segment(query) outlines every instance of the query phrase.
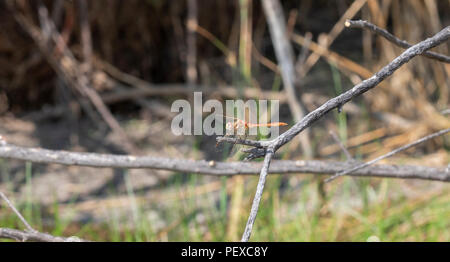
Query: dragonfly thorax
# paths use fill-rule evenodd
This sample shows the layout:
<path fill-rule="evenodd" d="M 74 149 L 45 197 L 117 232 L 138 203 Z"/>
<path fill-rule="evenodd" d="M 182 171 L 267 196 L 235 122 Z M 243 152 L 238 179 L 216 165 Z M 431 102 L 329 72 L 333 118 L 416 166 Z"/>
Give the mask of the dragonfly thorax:
<path fill-rule="evenodd" d="M 227 131 L 232 131 L 234 128 L 234 124 L 232 122 L 228 122 L 227 124 L 226 122 L 226 127 L 225 127 Z"/>
<path fill-rule="evenodd" d="M 230 134 L 236 134 L 245 133 L 247 126 L 245 122 L 241 120 L 238 120 L 234 122 L 227 122 L 225 128 L 227 133 Z"/>

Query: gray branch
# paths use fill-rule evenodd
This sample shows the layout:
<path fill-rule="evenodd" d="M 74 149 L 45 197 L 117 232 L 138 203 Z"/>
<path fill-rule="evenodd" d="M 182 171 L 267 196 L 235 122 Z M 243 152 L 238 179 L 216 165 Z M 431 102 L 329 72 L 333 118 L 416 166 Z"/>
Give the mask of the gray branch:
<path fill-rule="evenodd" d="M 344 153 L 346 157 L 347 160 L 353 160 L 353 158 L 352 156 L 345 146 L 334 131 L 331 130 L 329 133 Z"/>
<path fill-rule="evenodd" d="M 28 231 L 29 232 L 36 233 L 37 231 L 33 228 L 31 226 L 22 215 L 16 208 L 4 193 L 0 191 L 0 196 L 7 204 L 11 209 L 19 218 L 26 227 Z"/>
<path fill-rule="evenodd" d="M 241 241 L 244 242 L 248 242 L 250 238 L 252 231 L 253 226 L 258 212 L 260 202 L 265 184 L 266 179 L 272 158 L 274 154 L 274 151 L 272 147 L 268 147 L 260 174 L 256 192 L 253 200 L 251 209 L 250 213 Z"/>
<path fill-rule="evenodd" d="M 67 237 L 56 237 L 46 233 L 26 231 L 19 230 L 7 228 L 0 228 L 0 238 L 8 239 L 12 239 L 17 241 L 28 242 L 83 242 L 87 242 L 87 241 L 74 236 L 66 238 Z"/>
<path fill-rule="evenodd" d="M 308 114 L 300 121 L 284 133 L 273 140 L 264 142 L 266 149 L 259 147 L 254 148 L 253 151 L 246 151 L 250 154 L 245 159 L 250 159 L 265 156 L 264 164 L 260 174 L 260 178 L 249 218 L 241 241 L 248 241 L 256 215 L 265 180 L 273 154 L 281 147 L 292 140 L 296 136 L 306 129 L 333 109 L 337 109 L 340 112 L 344 104 L 356 97 L 368 91 L 376 86 L 381 82 L 394 73 L 396 70 L 416 56 L 422 54 L 428 50 L 446 41 L 450 38 L 450 25 L 431 37 L 415 45 L 410 47 L 374 75 L 355 86 L 353 88 L 338 96 L 329 100 L 321 106 Z M 263 141 L 259 145 L 263 145 Z"/>
<path fill-rule="evenodd" d="M 398 38 L 391 34 L 386 30 L 379 27 L 373 24 L 363 20 L 346 20 L 345 26 L 351 28 L 360 28 L 367 29 L 385 38 L 389 41 L 398 46 L 406 49 L 413 46 L 406 41 Z M 450 63 L 450 57 L 435 52 L 429 51 L 425 51 L 422 55 L 432 59 L 447 63 Z"/>
<path fill-rule="evenodd" d="M 26 227 L 27 229 L 26 231 L 22 231 L 14 229 L 4 228 L 0 228 L 0 238 L 14 239 L 20 241 L 30 241 L 51 242 L 77 242 L 86 241 L 76 237 L 71 237 L 67 238 L 61 237 L 56 237 L 49 234 L 39 232 L 33 228 L 31 226 L 25 219 L 8 198 L 4 193 L 0 191 L 0 196 L 7 204 L 11 209 L 19 218 Z M 0 135 L 0 146 L 5 144 L 2 138 Z"/>
<path fill-rule="evenodd" d="M 405 145 L 390 152 L 374 159 L 366 163 L 361 164 L 354 167 L 350 169 L 342 171 L 325 180 L 325 184 L 339 177 L 357 170 L 371 165 L 381 160 L 389 157 L 402 151 L 406 150 L 426 141 L 445 134 L 449 132 L 450 132 L 450 128 L 449 128 L 434 133 L 427 136 L 419 139 L 409 144 Z"/>
<path fill-rule="evenodd" d="M 205 174 L 219 176 L 248 175 L 255 175 L 260 173 L 262 167 L 262 163 L 250 162 L 222 162 L 199 160 L 193 160 L 169 158 L 145 156 L 113 155 L 109 154 L 85 153 L 22 147 L 6 143 L 5 141 L 0 140 L 0 158 L 7 158 L 33 162 L 37 163 L 71 165 L 94 167 L 95 168 L 131 168 L 129 169 L 141 168 L 156 169 L 187 173 Z M 443 168 L 438 168 L 422 166 L 373 165 L 372 166 L 360 169 L 347 175 L 354 176 L 362 176 L 409 179 L 418 179 L 450 182 L 450 173 Z M 305 174 L 327 174 L 332 175 L 343 170 L 347 170 L 362 163 L 357 161 L 339 162 L 335 161 L 301 160 L 273 160 L 267 173 L 276 174 L 286 174 L 290 173 Z"/>

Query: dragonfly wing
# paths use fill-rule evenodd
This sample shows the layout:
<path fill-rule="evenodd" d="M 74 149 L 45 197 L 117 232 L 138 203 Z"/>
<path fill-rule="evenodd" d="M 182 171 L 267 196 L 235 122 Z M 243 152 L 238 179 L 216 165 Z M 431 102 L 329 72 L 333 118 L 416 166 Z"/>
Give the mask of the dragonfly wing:
<path fill-rule="evenodd" d="M 242 131 L 236 136 L 237 139 L 244 140 L 250 137 L 254 137 L 249 135 L 249 129 L 244 127 L 238 131 Z M 233 143 L 233 147 L 230 152 L 230 156 L 234 156 L 235 155 L 240 151 L 243 146 L 242 144 Z"/>

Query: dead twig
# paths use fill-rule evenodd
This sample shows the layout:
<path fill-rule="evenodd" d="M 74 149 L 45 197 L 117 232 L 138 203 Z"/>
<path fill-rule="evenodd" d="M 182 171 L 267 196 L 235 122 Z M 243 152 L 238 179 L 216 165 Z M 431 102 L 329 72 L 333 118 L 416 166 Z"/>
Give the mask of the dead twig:
<path fill-rule="evenodd" d="M 297 34 L 293 33 L 291 37 L 292 41 L 312 51 L 313 53 L 322 57 L 329 62 L 336 64 L 340 68 L 341 67 L 351 72 L 353 72 L 364 78 L 369 78 L 373 73 L 369 70 L 348 58 L 347 58 L 320 45 L 304 36 Z M 305 64 L 304 62 L 301 71 L 303 72 L 307 69 L 304 68 Z"/>
<path fill-rule="evenodd" d="M 313 36 L 312 33 L 308 32 L 305 34 L 305 38 L 304 45 L 302 45 L 302 48 L 298 56 L 295 66 L 296 71 L 299 76 L 305 75 L 303 72 L 303 67 L 305 63 Z"/>
<path fill-rule="evenodd" d="M 37 231 L 31 227 L 31 226 L 25 219 L 21 214 L 15 207 L 12 203 L 3 192 L 0 191 L 0 196 L 7 204 L 19 218 L 26 227 L 29 232 L 36 233 Z"/>
<path fill-rule="evenodd" d="M 0 196 L 7 204 L 15 214 L 16 214 L 28 230 L 24 231 L 19 230 L 6 228 L 0 228 L 0 238 L 12 239 L 25 242 L 26 241 L 54 242 L 83 242 L 87 241 L 73 236 L 68 238 L 60 237 L 56 237 L 46 233 L 39 232 L 33 228 L 31 226 L 25 219 L 3 192 L 0 191 Z M 0 141 L 3 141 L 0 137 Z"/>
<path fill-rule="evenodd" d="M 261 170 L 257 187 L 253 201 L 249 217 L 247 221 L 241 241 L 242 242 L 248 242 L 251 235 L 253 226 L 258 212 L 260 202 L 264 188 L 266 179 L 271 161 L 274 154 L 274 150 L 273 147 L 269 147 L 266 152 L 266 154 L 263 165 Z"/>
<path fill-rule="evenodd" d="M 329 134 L 330 134 L 335 141 L 339 146 L 342 151 L 343 151 L 345 155 L 347 160 L 352 160 L 353 158 L 345 146 L 334 131 L 330 130 Z"/>
<path fill-rule="evenodd" d="M 366 163 L 361 164 L 354 167 L 350 169 L 345 170 L 338 173 L 329 178 L 324 181 L 326 183 L 330 182 L 335 179 L 346 174 L 348 174 L 361 168 L 363 168 L 371 165 L 381 160 L 408 149 L 417 145 L 424 142 L 439 136 L 441 136 L 449 132 L 450 132 L 450 127 L 449 129 L 445 129 L 434 133 L 420 139 L 414 142 L 401 147 L 394 150 L 388 153 L 374 159 Z"/>

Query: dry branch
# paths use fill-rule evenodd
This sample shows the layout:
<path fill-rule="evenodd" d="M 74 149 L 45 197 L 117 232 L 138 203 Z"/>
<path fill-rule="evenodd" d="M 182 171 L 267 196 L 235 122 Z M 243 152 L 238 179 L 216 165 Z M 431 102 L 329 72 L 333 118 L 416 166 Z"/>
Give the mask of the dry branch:
<path fill-rule="evenodd" d="M 0 158 L 7 158 L 40 163 L 85 166 L 99 168 L 143 168 L 169 170 L 176 172 L 203 174 L 222 176 L 245 175 L 255 175 L 260 173 L 262 163 L 246 162 L 222 162 L 199 160 L 193 160 L 159 157 L 119 155 L 73 152 L 22 147 L 6 143 L 0 145 Z M 375 165 L 370 167 L 361 169 L 348 175 L 353 176 L 364 176 L 394 178 L 411 179 L 420 179 L 450 182 L 450 174 L 446 173 L 445 168 L 438 168 L 422 166 L 394 165 Z M 272 174 L 286 174 L 291 173 L 302 174 L 335 174 L 340 171 L 349 169 L 362 163 L 355 161 L 344 162 L 309 160 L 274 160 L 270 166 L 268 172 Z"/>
<path fill-rule="evenodd" d="M 342 151 L 345 155 L 347 160 L 352 160 L 353 158 L 349 151 L 348 150 L 339 138 L 335 132 L 331 130 L 329 133 L 338 145 Z"/>
<path fill-rule="evenodd" d="M 37 231 L 33 228 L 31 226 L 25 219 L 12 203 L 3 192 L 0 191 L 0 197 L 4 200 L 14 213 L 18 216 L 21 221 L 26 227 L 28 231 L 29 232 L 36 233 Z"/>
<path fill-rule="evenodd" d="M 19 230 L 7 228 L 0 228 L 0 238 L 11 239 L 24 242 L 34 242 L 32 241 L 39 242 L 87 242 L 87 241 L 74 236 L 66 238 L 67 237 L 56 237 L 46 233 L 36 232 L 32 232 Z"/>
<path fill-rule="evenodd" d="M 27 229 L 28 230 L 24 231 L 14 229 L 4 228 L 0 228 L 0 238 L 12 239 L 25 242 L 26 241 L 54 242 L 83 242 L 87 241 L 73 236 L 68 238 L 60 237 L 56 237 L 46 233 L 39 232 L 33 228 L 31 226 L 25 219 L 13 204 L 7 197 L 3 192 L 0 192 L 0 196 L 7 204 L 11 209 L 19 218 L 23 222 Z M 0 146 L 4 144 L 4 141 L 0 138 Z"/>
<path fill-rule="evenodd" d="M 326 60 L 335 64 L 340 68 L 343 68 L 349 71 L 357 74 L 363 78 L 367 78 L 374 74 L 369 70 L 348 58 L 342 56 L 335 52 L 331 51 L 328 49 L 311 40 L 308 40 L 306 36 L 298 35 L 300 34 L 293 33 L 291 37 L 292 40 L 303 47 L 306 47 L 319 56 L 324 58 Z"/>
<path fill-rule="evenodd" d="M 263 168 L 261 169 L 260 176 L 250 215 L 241 241 L 248 241 L 251 234 L 251 230 L 256 217 L 260 199 L 272 157 L 277 150 L 284 145 L 292 140 L 292 139 L 325 115 L 333 109 L 338 109 L 339 113 L 344 104 L 356 97 L 368 91 L 376 86 L 389 76 L 393 74 L 399 67 L 406 63 L 414 57 L 422 54 L 426 51 L 446 41 L 450 38 L 450 26 L 448 26 L 433 36 L 409 48 L 374 75 L 360 83 L 344 93 L 328 101 L 324 104 L 304 117 L 303 119 L 288 130 L 273 140 L 269 141 L 260 142 L 257 147 L 253 151 L 249 151 L 248 159 L 265 156 Z M 261 149 L 262 146 L 265 150 Z"/>
<path fill-rule="evenodd" d="M 396 149 L 390 152 L 370 161 L 369 162 L 358 165 L 350 169 L 344 170 L 325 180 L 325 183 L 329 182 L 339 177 L 357 170 L 371 165 L 381 160 L 389 157 L 402 151 L 406 150 L 426 141 L 427 141 L 436 137 L 441 136 L 449 132 L 450 132 L 450 128 L 448 129 L 442 130 L 417 140 L 412 143 L 406 145 Z"/>
<path fill-rule="evenodd" d="M 367 29 L 385 38 L 389 41 L 400 47 L 405 48 L 409 48 L 413 46 L 406 41 L 398 38 L 391 34 L 386 30 L 379 27 L 373 24 L 363 20 L 346 20 L 345 26 L 351 28 L 360 28 Z M 432 59 L 447 63 L 450 63 L 450 57 L 435 52 L 429 51 L 425 51 L 422 55 Z"/>
<path fill-rule="evenodd" d="M 267 150 L 261 171 L 254 199 L 253 200 L 251 209 L 241 241 L 244 242 L 248 242 L 250 238 L 252 231 L 253 225 L 256 218 L 258 212 L 259 206 L 264 188 L 266 179 L 272 158 L 275 153 L 273 147 L 269 147 Z"/>

